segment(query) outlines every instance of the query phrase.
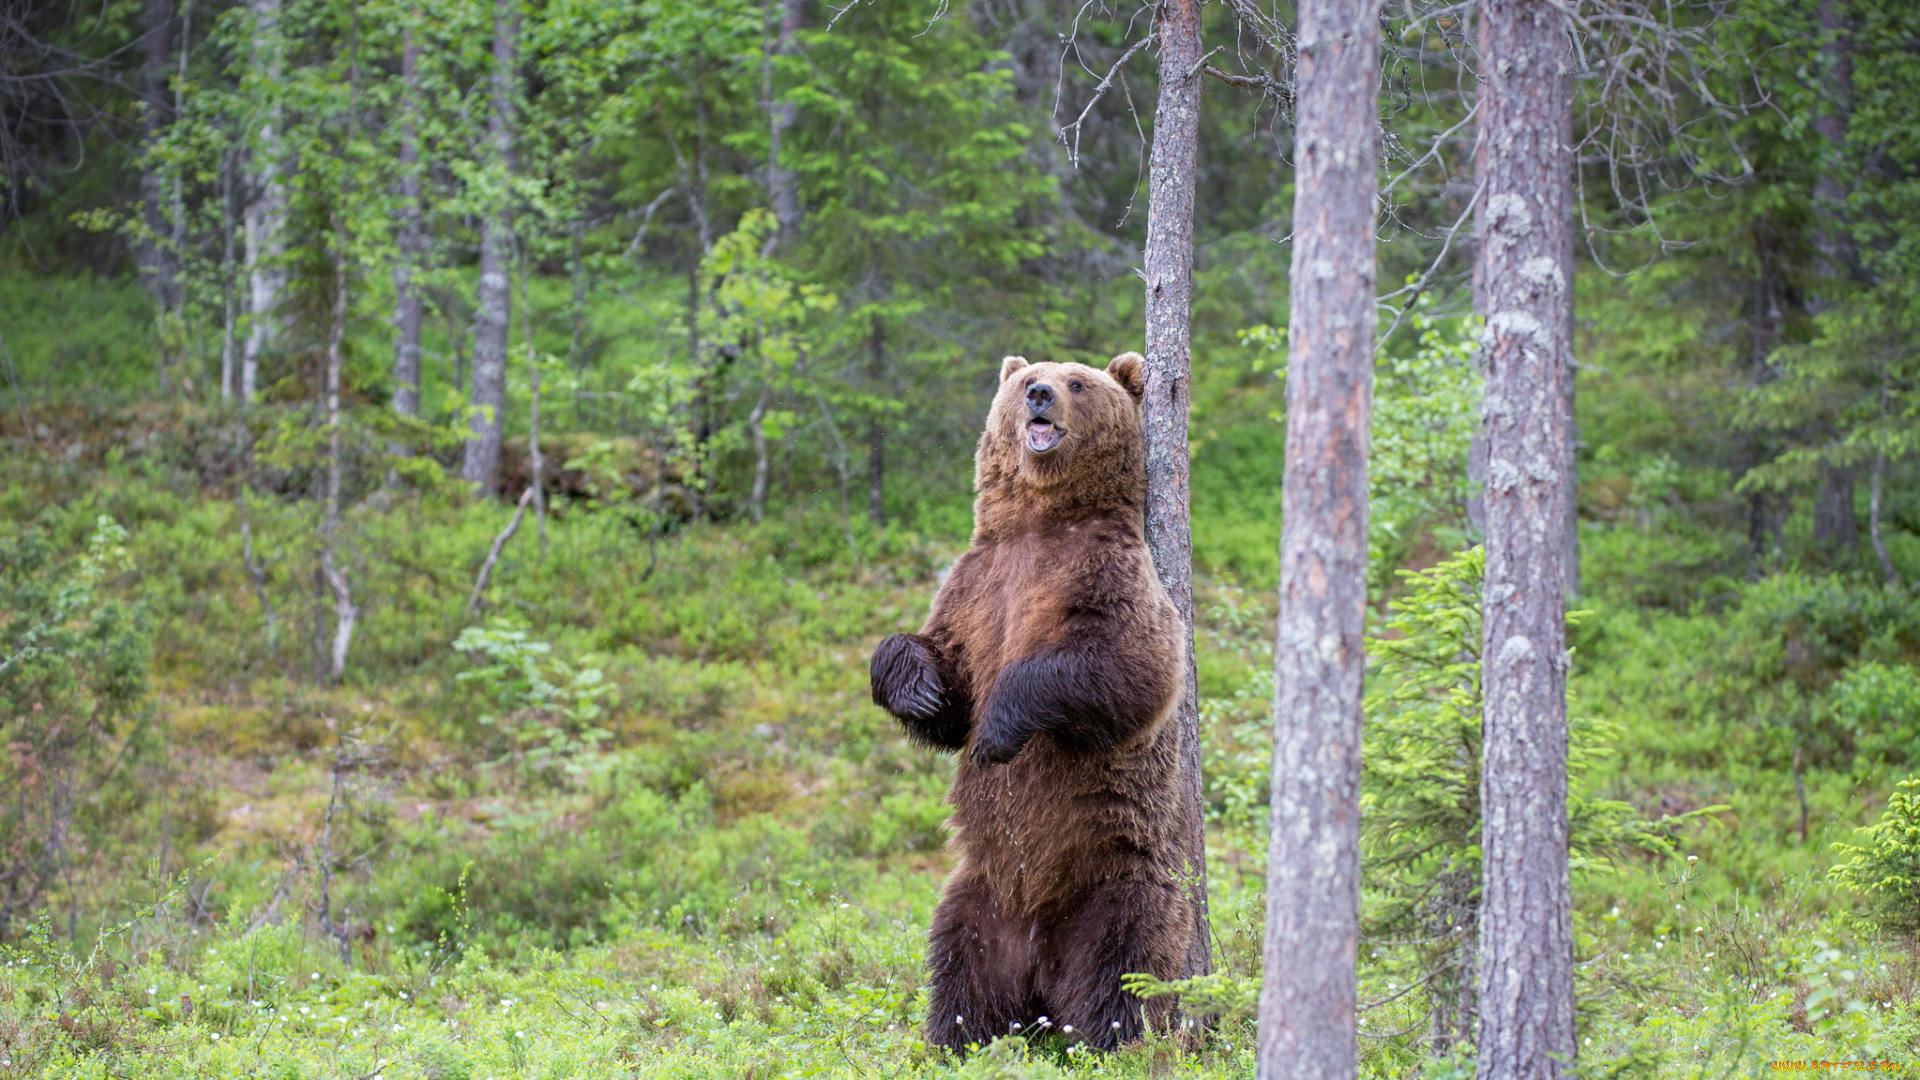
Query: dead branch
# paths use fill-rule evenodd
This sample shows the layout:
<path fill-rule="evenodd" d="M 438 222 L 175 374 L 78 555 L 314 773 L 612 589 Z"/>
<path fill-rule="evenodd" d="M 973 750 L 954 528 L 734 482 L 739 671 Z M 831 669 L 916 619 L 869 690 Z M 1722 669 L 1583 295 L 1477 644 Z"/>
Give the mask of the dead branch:
<path fill-rule="evenodd" d="M 467 604 L 467 611 L 470 616 L 479 614 L 482 604 L 482 598 L 499 557 L 506 544 L 512 539 L 520 526 L 527 508 L 534 497 L 535 489 L 531 484 L 521 496 L 511 520 L 502 532 L 496 536 L 478 574 L 474 587 Z"/>

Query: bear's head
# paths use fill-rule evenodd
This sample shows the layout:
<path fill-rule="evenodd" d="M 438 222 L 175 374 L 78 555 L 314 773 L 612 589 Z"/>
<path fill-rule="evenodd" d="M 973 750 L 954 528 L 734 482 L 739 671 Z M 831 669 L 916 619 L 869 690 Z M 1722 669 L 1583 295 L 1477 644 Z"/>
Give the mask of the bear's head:
<path fill-rule="evenodd" d="M 1029 363 L 1021 356 L 1004 359 L 998 388 L 976 458 L 976 489 L 984 496 L 1001 491 L 1026 505 L 1141 505 L 1144 498 L 1144 451 L 1140 401 L 1145 389 L 1145 362 L 1138 353 L 1125 353 L 1111 360 L 1104 371 L 1074 362 Z"/>

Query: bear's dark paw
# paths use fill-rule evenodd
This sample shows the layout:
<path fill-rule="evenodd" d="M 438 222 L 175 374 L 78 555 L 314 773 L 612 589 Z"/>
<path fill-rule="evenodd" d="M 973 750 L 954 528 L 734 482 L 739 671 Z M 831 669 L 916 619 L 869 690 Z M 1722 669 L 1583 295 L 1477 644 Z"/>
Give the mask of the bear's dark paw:
<path fill-rule="evenodd" d="M 997 765 L 1009 762 L 1019 755 L 1032 737 L 1032 733 L 1012 718 L 1000 715 L 996 709 L 979 727 L 972 742 L 971 756 L 976 762 L 986 765 Z"/>
<path fill-rule="evenodd" d="M 872 701 L 901 720 L 926 721 L 938 716 L 946 697 L 930 650 L 916 635 L 896 634 L 883 640 L 873 654 L 870 667 Z"/>

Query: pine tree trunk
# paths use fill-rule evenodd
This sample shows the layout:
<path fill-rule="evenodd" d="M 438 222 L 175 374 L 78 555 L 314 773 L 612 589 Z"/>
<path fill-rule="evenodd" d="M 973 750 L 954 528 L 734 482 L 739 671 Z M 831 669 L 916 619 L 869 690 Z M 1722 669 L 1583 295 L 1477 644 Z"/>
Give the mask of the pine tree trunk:
<path fill-rule="evenodd" d="M 1374 333 L 1379 41 L 1377 0 L 1303 0 L 1299 10 L 1294 206 L 1279 616 L 1275 655 L 1276 698 L 1264 977 L 1259 1016 L 1258 1076 L 1263 1080 L 1351 1080 L 1358 1067 L 1356 985 L 1359 909 L 1359 801 L 1362 687 L 1368 559 L 1368 466 Z"/>
<path fill-rule="evenodd" d="M 1482 423 L 1487 449 L 1485 501 L 1486 572 L 1483 590 L 1482 902 L 1480 920 L 1478 1077 L 1482 1080 L 1552 1080 L 1571 1068 L 1575 1058 L 1566 766 L 1565 544 L 1552 524 L 1567 520 L 1569 430 L 1563 387 L 1571 357 L 1569 289 L 1565 270 L 1572 210 L 1572 162 L 1567 140 L 1569 26 L 1561 9 L 1545 0 L 1491 0 L 1483 7 L 1480 144 L 1486 149 L 1478 275 L 1486 320 L 1482 354 L 1486 380 Z"/>
<path fill-rule="evenodd" d="M 1562 366 L 1562 404 L 1566 435 L 1562 474 L 1564 489 L 1562 497 L 1563 521 L 1561 535 L 1564 548 L 1562 557 L 1564 594 L 1569 600 L 1579 597 L 1581 590 L 1579 527 L 1579 499 L 1576 342 L 1575 337 L 1575 289 L 1577 266 L 1574 222 L 1570 216 L 1565 232 L 1565 250 L 1561 270 L 1565 284 L 1564 296 L 1567 324 L 1567 360 Z M 1572 98 L 1568 93 L 1562 140 L 1570 147 L 1573 140 Z"/>
<path fill-rule="evenodd" d="M 1833 559 L 1844 559 L 1855 550 L 1858 540 L 1857 517 L 1855 507 L 1856 473 L 1851 466 L 1825 466 L 1822 471 L 1813 507 L 1813 538 L 1815 547 Z"/>
<path fill-rule="evenodd" d="M 411 24 L 403 28 L 400 66 L 402 89 L 399 130 L 400 201 L 398 239 L 399 256 L 392 271 L 395 297 L 394 411 L 409 418 L 419 416 L 421 366 L 421 334 L 424 317 L 424 298 L 414 281 L 425 253 L 426 241 L 422 219 L 422 193 L 418 106 L 417 66 L 420 49 Z"/>
<path fill-rule="evenodd" d="M 249 150 L 248 200 L 243 215 L 248 280 L 248 333 L 242 350 L 240 376 L 240 397 L 243 404 L 253 403 L 260 389 L 260 367 L 279 337 L 280 314 L 278 310 L 286 282 L 284 233 L 287 210 L 287 166 L 280 109 L 276 98 L 258 119 Z M 254 50 L 252 62 L 269 86 L 278 85 L 281 69 L 281 0 L 249 0 Z"/>
<path fill-rule="evenodd" d="M 1860 258 L 1858 247 L 1848 227 L 1846 145 L 1852 110 L 1852 58 L 1854 19 L 1847 0 L 1818 0 L 1817 21 L 1820 36 L 1819 49 L 1825 67 L 1821 87 L 1824 109 L 1813 121 L 1813 129 L 1827 145 L 1828 159 L 1815 170 L 1812 194 L 1815 212 L 1819 217 L 1813 238 L 1823 274 L 1836 282 L 1845 280 L 1866 281 L 1869 276 Z M 1816 314 L 1832 306 L 1831 295 L 1817 295 L 1808 306 Z"/>
<path fill-rule="evenodd" d="M 497 202 L 483 222 L 469 409 L 469 436 L 465 450 L 461 477 L 479 491 L 497 490 L 506 397 L 506 373 L 511 305 L 510 267 L 513 244 L 513 210 L 506 183 L 513 173 L 513 109 L 518 27 L 512 0 L 494 0 L 492 103 L 489 124 Z"/>
<path fill-rule="evenodd" d="M 1202 801 L 1196 671 L 1192 655 L 1192 602 L 1188 424 L 1190 401 L 1190 332 L 1194 217 L 1201 94 L 1201 0 L 1162 0 L 1156 14 L 1160 39 L 1159 88 L 1149 166 L 1149 207 L 1144 261 L 1146 389 L 1143 398 L 1147 491 L 1146 533 L 1158 576 L 1188 627 L 1187 672 L 1176 719 L 1185 806 L 1189 892 L 1194 919 L 1184 971 L 1189 977 L 1211 972 L 1210 926 L 1207 911 L 1204 810 Z"/>

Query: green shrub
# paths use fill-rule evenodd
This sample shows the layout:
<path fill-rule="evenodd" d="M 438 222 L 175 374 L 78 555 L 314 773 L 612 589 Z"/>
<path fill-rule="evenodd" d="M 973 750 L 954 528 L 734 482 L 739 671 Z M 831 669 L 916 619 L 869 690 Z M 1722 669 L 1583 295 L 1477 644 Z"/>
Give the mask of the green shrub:
<path fill-rule="evenodd" d="M 1834 850 L 1847 858 L 1829 872 L 1833 881 L 1866 897 L 1868 917 L 1884 931 L 1908 939 L 1920 937 L 1920 776 L 1900 782 L 1890 797 L 1879 823 L 1856 831 L 1857 844 L 1835 843 Z"/>

